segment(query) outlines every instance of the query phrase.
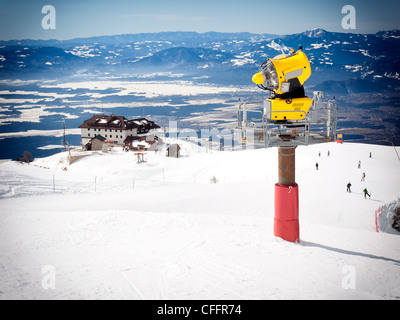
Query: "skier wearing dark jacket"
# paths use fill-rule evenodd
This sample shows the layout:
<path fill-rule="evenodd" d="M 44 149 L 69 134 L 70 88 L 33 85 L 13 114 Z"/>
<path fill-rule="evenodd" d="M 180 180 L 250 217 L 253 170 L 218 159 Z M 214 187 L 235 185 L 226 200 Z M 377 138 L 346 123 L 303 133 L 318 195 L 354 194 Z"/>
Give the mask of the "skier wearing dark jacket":
<path fill-rule="evenodd" d="M 347 192 L 350 193 L 351 193 L 351 188 L 350 190 L 351 186 L 351 184 L 350 181 L 347 185 Z"/>
<path fill-rule="evenodd" d="M 371 196 L 368 192 L 367 188 L 366 187 L 363 191 L 365 200 L 367 195 L 368 195 L 370 199 Z"/>

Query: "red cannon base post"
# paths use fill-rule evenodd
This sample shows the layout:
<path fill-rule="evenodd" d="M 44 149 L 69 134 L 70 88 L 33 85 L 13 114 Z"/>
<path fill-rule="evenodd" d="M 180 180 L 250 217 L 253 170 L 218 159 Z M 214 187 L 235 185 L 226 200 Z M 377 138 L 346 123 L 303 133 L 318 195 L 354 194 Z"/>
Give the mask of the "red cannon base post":
<path fill-rule="evenodd" d="M 281 238 L 286 241 L 293 242 L 300 242 L 299 227 L 299 206 L 298 185 L 296 184 L 293 186 L 285 186 L 277 184 L 275 186 L 275 206 L 274 229 L 274 236 Z"/>

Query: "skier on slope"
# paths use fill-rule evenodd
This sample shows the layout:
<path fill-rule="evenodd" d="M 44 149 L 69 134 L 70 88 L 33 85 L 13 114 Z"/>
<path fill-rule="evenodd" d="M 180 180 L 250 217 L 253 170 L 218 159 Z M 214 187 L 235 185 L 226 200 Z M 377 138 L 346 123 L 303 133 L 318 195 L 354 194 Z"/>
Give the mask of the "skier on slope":
<path fill-rule="evenodd" d="M 371 196 L 368 192 L 367 188 L 366 187 L 363 191 L 365 200 L 367 195 L 368 195 L 370 199 Z"/>
<path fill-rule="evenodd" d="M 361 181 L 365 181 L 366 176 L 365 171 L 362 176 Z"/>
<path fill-rule="evenodd" d="M 350 193 L 351 193 L 351 185 L 350 181 L 347 185 L 347 192 Z"/>

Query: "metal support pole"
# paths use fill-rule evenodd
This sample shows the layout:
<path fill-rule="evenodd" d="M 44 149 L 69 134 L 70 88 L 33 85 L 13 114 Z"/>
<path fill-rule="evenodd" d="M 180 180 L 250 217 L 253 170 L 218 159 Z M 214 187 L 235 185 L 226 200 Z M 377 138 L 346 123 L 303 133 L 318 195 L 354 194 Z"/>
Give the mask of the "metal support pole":
<path fill-rule="evenodd" d="M 289 147 L 278 147 L 278 182 L 275 186 L 275 206 L 274 229 L 274 235 L 287 241 L 292 242 L 300 242 L 299 231 L 299 222 L 298 218 L 299 212 L 299 207 L 298 186 L 295 181 L 295 151 L 296 147 L 291 146 Z"/>
<path fill-rule="evenodd" d="M 327 132 L 326 134 L 328 138 L 331 138 L 332 128 L 332 107 L 330 102 L 328 102 L 327 105 Z"/>
<path fill-rule="evenodd" d="M 243 117 L 242 124 L 242 142 L 247 142 L 247 126 L 248 128 L 247 112 L 246 103 L 244 103 L 243 106 Z"/>
<path fill-rule="evenodd" d="M 291 186 L 295 185 L 295 151 L 296 147 L 289 146 L 291 147 L 278 147 L 278 184 L 285 186 Z"/>

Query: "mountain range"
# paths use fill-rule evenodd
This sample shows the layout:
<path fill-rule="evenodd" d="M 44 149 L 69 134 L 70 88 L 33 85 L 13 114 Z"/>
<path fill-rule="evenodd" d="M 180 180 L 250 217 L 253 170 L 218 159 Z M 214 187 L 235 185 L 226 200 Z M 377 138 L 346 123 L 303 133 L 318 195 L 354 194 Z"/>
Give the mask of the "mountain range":
<path fill-rule="evenodd" d="M 20 40 L 0 41 L 0 79 L 55 79 L 72 75 L 130 75 L 159 72 L 168 72 L 206 78 L 210 82 L 223 82 L 227 84 L 251 84 L 251 75 L 257 71 L 260 64 L 266 59 L 302 46 L 312 65 L 313 75 L 307 83 L 310 87 L 338 94 L 373 92 L 395 92 L 400 89 L 400 31 L 396 30 L 379 32 L 375 34 L 358 34 L 329 32 L 322 29 L 315 29 L 306 32 L 280 36 L 274 34 L 171 32 L 108 36 L 67 40 Z"/>

